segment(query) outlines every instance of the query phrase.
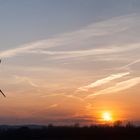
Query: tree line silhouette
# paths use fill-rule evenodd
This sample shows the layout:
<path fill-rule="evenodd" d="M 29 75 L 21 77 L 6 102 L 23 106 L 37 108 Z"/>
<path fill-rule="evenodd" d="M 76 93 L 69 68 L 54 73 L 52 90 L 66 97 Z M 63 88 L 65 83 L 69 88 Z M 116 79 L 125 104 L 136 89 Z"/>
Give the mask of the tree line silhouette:
<path fill-rule="evenodd" d="M 34 128 L 33 126 L 32 128 L 29 126 L 24 126 L 5 128 L 0 128 L 0 140 L 126 140 L 140 140 L 140 127 L 138 126 L 136 127 L 130 123 L 126 124 L 128 125 L 122 126 L 121 122 L 115 122 L 117 123 L 113 126 L 104 125 L 100 126 L 84 126 L 80 127 L 79 125 L 67 126 L 54 126 L 51 124 L 47 126 L 42 126 Z"/>

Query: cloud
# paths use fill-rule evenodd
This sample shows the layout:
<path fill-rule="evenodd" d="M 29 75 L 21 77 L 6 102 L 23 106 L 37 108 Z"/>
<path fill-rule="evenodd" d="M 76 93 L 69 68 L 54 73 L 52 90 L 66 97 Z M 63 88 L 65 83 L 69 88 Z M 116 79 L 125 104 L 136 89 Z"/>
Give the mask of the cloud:
<path fill-rule="evenodd" d="M 72 99 L 77 100 L 83 102 L 85 100 L 81 98 L 71 94 L 72 95 L 69 95 L 65 93 L 60 93 L 56 94 L 52 94 L 40 96 L 43 98 L 50 97 L 62 96 L 63 97 Z"/>
<path fill-rule="evenodd" d="M 135 23 L 134 21 L 138 20 L 138 16 L 134 15 L 129 15 L 131 16 L 126 16 L 116 17 L 108 20 L 95 23 L 92 24 L 76 31 L 70 32 L 71 33 L 66 33 L 44 40 L 40 40 L 35 42 L 29 43 L 16 47 L 16 48 L 3 51 L 0 52 L 0 56 L 3 58 L 12 57 L 26 53 L 37 53 L 39 54 L 54 55 L 52 56 L 59 55 L 55 58 L 69 58 L 86 56 L 93 55 L 98 55 L 102 54 L 115 53 L 127 51 L 134 49 L 139 47 L 140 43 L 127 45 L 123 44 L 123 47 L 118 45 L 108 45 L 102 44 L 98 49 L 98 45 L 96 45 L 94 38 L 97 38 L 111 35 L 120 32 L 125 31 Z M 51 48 L 55 48 L 56 50 L 61 47 L 65 47 L 67 51 L 51 51 L 47 49 Z M 70 47 L 74 49 L 72 51 L 68 51 Z M 92 50 L 91 48 L 92 45 Z"/>
<path fill-rule="evenodd" d="M 120 82 L 113 86 L 100 91 L 94 93 L 87 96 L 85 99 L 91 98 L 99 95 L 107 94 L 119 92 L 123 90 L 125 90 L 135 86 L 140 83 L 140 77 L 135 77 L 137 78 L 133 78 L 122 82 Z"/>
<path fill-rule="evenodd" d="M 128 44 L 130 45 L 126 44 L 127 45 L 123 44 L 123 48 L 121 48 L 119 44 L 118 46 L 116 45 L 117 46 L 114 45 L 106 47 L 105 46 L 98 49 L 97 48 L 91 49 L 82 50 L 68 51 L 54 51 L 38 50 L 34 50 L 27 53 L 38 54 L 42 54 L 51 56 L 54 59 L 60 59 L 73 58 L 78 57 L 93 56 L 101 55 L 117 53 L 129 51 L 134 50 L 138 48 L 139 48 L 140 44 L 140 43 L 135 43 L 137 44 Z"/>
<path fill-rule="evenodd" d="M 30 43 L 19 46 L 16 48 L 3 51 L 0 52 L 0 56 L 4 58 L 17 56 L 18 55 L 29 52 L 31 50 L 41 48 L 53 47 L 55 42 L 56 41 L 58 41 L 54 39 L 48 40 L 50 39 L 46 40 L 42 40 L 35 42 Z"/>
<path fill-rule="evenodd" d="M 134 61 L 120 68 L 121 69 L 125 69 L 130 67 L 134 65 L 135 64 L 139 63 L 140 61 L 140 59 L 138 59 Z"/>
<path fill-rule="evenodd" d="M 24 83 L 28 84 L 27 83 L 33 87 L 38 88 L 40 86 L 38 85 L 32 81 L 34 80 L 28 77 L 23 76 L 19 76 L 15 75 L 14 77 L 15 79 L 14 80 L 16 84 L 18 83 L 22 83 L 26 84 Z"/>
<path fill-rule="evenodd" d="M 50 109 L 58 107 L 58 104 L 53 104 L 48 107 L 45 109 Z"/>
<path fill-rule="evenodd" d="M 96 88 L 94 87 L 102 86 L 104 84 L 108 83 L 113 80 L 123 77 L 130 74 L 129 72 L 124 72 L 126 73 L 121 73 L 113 74 L 105 78 L 101 79 L 98 80 L 86 86 L 85 86 L 78 88 L 78 91 L 87 91 L 91 88 Z"/>

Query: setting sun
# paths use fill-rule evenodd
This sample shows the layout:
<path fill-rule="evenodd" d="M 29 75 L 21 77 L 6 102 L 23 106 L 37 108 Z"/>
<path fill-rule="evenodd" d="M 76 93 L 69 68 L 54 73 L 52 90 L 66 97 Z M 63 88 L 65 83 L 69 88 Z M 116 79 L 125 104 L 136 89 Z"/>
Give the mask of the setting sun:
<path fill-rule="evenodd" d="M 112 121 L 113 119 L 112 118 L 112 114 L 109 112 L 104 112 L 102 115 L 103 120 L 106 121 Z"/>

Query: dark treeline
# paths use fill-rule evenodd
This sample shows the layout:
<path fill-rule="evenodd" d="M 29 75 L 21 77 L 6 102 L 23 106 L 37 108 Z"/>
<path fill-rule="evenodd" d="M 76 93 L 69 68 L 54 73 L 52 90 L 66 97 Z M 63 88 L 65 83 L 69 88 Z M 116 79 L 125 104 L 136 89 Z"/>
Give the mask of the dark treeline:
<path fill-rule="evenodd" d="M 39 128 L 31 128 L 27 126 L 20 126 L 22 127 L 15 128 L 13 127 L 5 129 L 6 128 L 1 128 L 0 131 L 0 140 L 43 140 L 126 140 L 140 140 L 140 127 L 128 126 L 112 126 L 114 127 L 108 126 L 94 126 L 86 127 L 70 126 L 72 127 L 64 126 L 57 127 L 55 126 L 51 126 Z"/>

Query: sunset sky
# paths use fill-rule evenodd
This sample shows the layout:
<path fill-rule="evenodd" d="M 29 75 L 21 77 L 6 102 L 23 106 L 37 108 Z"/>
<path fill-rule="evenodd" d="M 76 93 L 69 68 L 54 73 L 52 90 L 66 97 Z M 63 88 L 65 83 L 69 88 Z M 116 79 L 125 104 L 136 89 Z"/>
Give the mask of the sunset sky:
<path fill-rule="evenodd" d="M 5 0 L 0 0 L 0 57 L 2 60 L 0 67 L 0 89 L 6 94 L 7 98 L 0 96 L 0 124 L 46 124 L 50 123 L 59 124 L 71 124 L 77 122 L 86 124 L 95 123 L 101 123 L 102 112 L 111 112 L 113 120 L 129 120 L 138 124 L 140 120 L 140 0 Z"/>

